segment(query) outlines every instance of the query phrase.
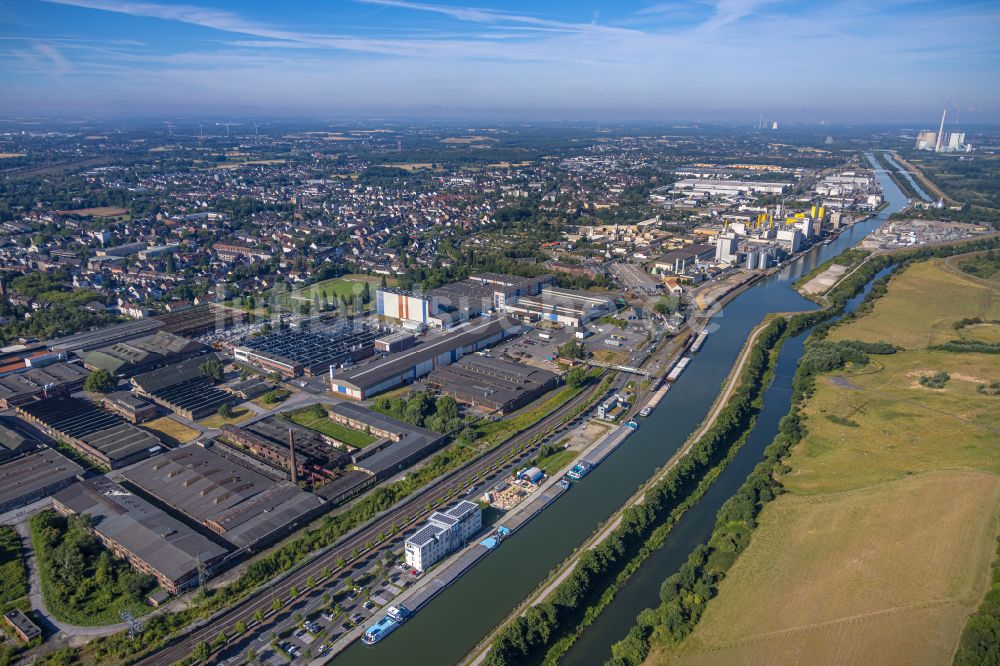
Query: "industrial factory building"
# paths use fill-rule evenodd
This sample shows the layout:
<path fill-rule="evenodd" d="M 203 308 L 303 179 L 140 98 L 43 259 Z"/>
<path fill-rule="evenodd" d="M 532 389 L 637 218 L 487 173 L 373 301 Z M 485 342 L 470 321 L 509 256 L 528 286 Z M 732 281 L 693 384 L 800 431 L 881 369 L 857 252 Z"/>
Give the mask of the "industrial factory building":
<path fill-rule="evenodd" d="M 62 351 L 84 357 L 90 351 L 153 335 L 159 330 L 176 335 L 191 337 L 218 330 L 225 330 L 245 320 L 246 316 L 244 312 L 212 303 L 198 305 L 178 311 L 156 316 L 128 321 L 78 333 L 53 340 L 46 345 L 53 351 Z"/>
<path fill-rule="evenodd" d="M 428 327 L 430 317 L 437 307 L 431 297 L 393 289 L 379 289 L 376 293 L 376 314 L 405 322 L 409 322 Z"/>
<path fill-rule="evenodd" d="M 214 379 L 202 373 L 201 366 L 210 359 L 217 359 L 216 355 L 207 355 L 188 359 L 183 362 L 138 375 L 130 379 L 136 393 L 190 420 L 196 420 L 216 413 L 223 404 L 234 404 L 237 400 L 233 395 L 214 387 Z"/>
<path fill-rule="evenodd" d="M 547 286 L 536 296 L 522 296 L 514 303 L 507 303 L 503 309 L 510 315 L 519 317 L 527 321 L 551 321 L 574 327 L 580 327 L 590 321 L 614 312 L 616 308 L 613 297 L 593 293 Z"/>
<path fill-rule="evenodd" d="M 333 478 L 336 471 L 351 463 L 350 455 L 334 447 L 322 434 L 304 428 L 278 416 L 269 416 L 242 427 L 223 425 L 220 435 L 223 439 L 290 476 L 293 453 L 288 441 L 291 437 L 293 446 L 297 480 L 308 480 L 315 483 L 323 483 Z"/>
<path fill-rule="evenodd" d="M 27 420 L 40 426 L 52 437 L 67 444 L 84 456 L 103 466 L 114 469 L 140 461 L 162 450 L 162 442 L 151 433 L 126 422 L 118 415 L 98 407 L 88 400 L 71 397 L 55 397 L 17 407 L 17 413 Z"/>
<path fill-rule="evenodd" d="M 704 178 L 689 178 L 676 181 L 671 189 L 676 193 L 717 196 L 733 196 L 748 193 L 772 195 L 782 194 L 791 187 L 791 183 L 779 182 L 723 180 Z"/>
<path fill-rule="evenodd" d="M 29 504 L 40 499 L 47 497 L 73 483 L 83 472 L 83 468 L 54 450 L 44 446 L 0 464 L 0 514 Z"/>
<path fill-rule="evenodd" d="M 427 342 L 415 346 L 405 351 L 335 374 L 331 370 L 331 384 L 332 390 L 348 397 L 361 400 L 412 381 L 431 372 L 435 368 L 455 362 L 464 355 L 486 348 L 510 336 L 520 333 L 522 329 L 520 324 L 510 318 L 488 318 L 467 324 Z"/>
<path fill-rule="evenodd" d="M 193 337 L 216 331 L 226 330 L 244 322 L 247 316 L 246 312 L 214 303 L 204 303 L 157 316 L 152 319 L 161 325 L 160 330 L 182 336 Z"/>
<path fill-rule="evenodd" d="M 91 529 L 97 537 L 114 555 L 125 559 L 138 570 L 155 578 L 163 589 L 173 594 L 198 586 L 198 563 L 210 570 L 226 556 L 227 550 L 152 504 L 105 477 L 97 477 L 73 485 L 57 493 L 53 498 L 55 509 L 64 515 L 88 514 L 91 518 Z"/>
<path fill-rule="evenodd" d="M 375 340 L 383 335 L 384 331 L 366 324 L 356 325 L 350 322 L 345 325 L 307 329 L 289 328 L 247 341 L 234 349 L 235 360 L 290 378 L 303 375 L 312 376 L 328 372 L 331 367 L 357 362 L 372 355 L 375 348 Z"/>
<path fill-rule="evenodd" d="M 139 424 L 157 417 L 159 413 L 157 406 L 129 392 L 117 392 L 105 396 L 102 401 L 102 407 L 117 414 L 130 423 Z"/>
<path fill-rule="evenodd" d="M 419 294 L 391 289 L 380 289 L 376 295 L 376 310 L 379 315 L 421 326 L 448 328 L 470 320 L 484 313 L 495 311 L 504 311 L 508 305 L 516 303 L 523 297 L 538 296 L 544 284 L 550 284 L 554 278 L 550 275 L 528 277 L 491 273 L 475 274 L 466 279 L 432 289 L 424 294 Z"/>
<path fill-rule="evenodd" d="M 405 331 L 399 331 L 384 336 L 375 340 L 375 347 L 376 351 L 384 353 L 397 353 L 413 347 L 416 343 L 416 339 L 414 335 Z"/>
<path fill-rule="evenodd" d="M 187 359 L 207 351 L 207 347 L 199 342 L 161 331 L 125 342 L 118 342 L 107 347 L 100 347 L 86 353 L 83 358 L 83 366 L 89 370 L 106 370 L 112 374 L 125 377 Z"/>
<path fill-rule="evenodd" d="M 51 341 L 47 346 L 54 351 L 64 351 L 82 356 L 89 351 L 142 337 L 154 333 L 162 326 L 162 322 L 151 318 L 143 318 L 102 327 L 98 329 L 85 331 Z"/>
<path fill-rule="evenodd" d="M 204 353 L 208 348 L 202 344 L 174 334 L 162 331 L 153 334 L 89 351 L 84 356 L 84 366 L 91 371 L 102 369 L 118 376 L 129 376 L 183 360 Z"/>
<path fill-rule="evenodd" d="M 80 389 L 85 379 L 90 373 L 82 367 L 73 363 L 56 362 L 42 367 L 36 367 L 25 365 L 0 377 L 0 408 L 7 409 L 43 398 L 71 393 Z"/>
<path fill-rule="evenodd" d="M 127 470 L 123 476 L 142 491 L 212 530 L 240 549 L 257 550 L 303 524 L 317 514 L 324 503 L 321 499 L 289 482 L 277 482 L 231 459 L 198 445 L 192 445 L 166 452 Z"/>
<path fill-rule="evenodd" d="M 444 442 L 444 436 L 430 430 L 411 425 L 353 403 L 344 402 L 330 406 L 328 412 L 331 420 L 339 424 L 377 437 L 377 441 L 354 453 L 353 461 L 356 468 L 380 478 L 384 478 L 417 462 L 439 448 Z"/>
<path fill-rule="evenodd" d="M 27 430 L 27 426 L 17 419 L 10 416 L 0 416 L 0 463 L 36 449 L 40 443 L 34 435 Z"/>
<path fill-rule="evenodd" d="M 552 372 L 526 365 L 504 361 L 496 358 L 473 355 L 462 359 L 453 364 L 435 369 L 428 377 L 427 384 L 463 403 L 480 406 L 492 411 L 505 414 L 524 406 L 555 387 L 558 382 L 558 376 Z"/>
<path fill-rule="evenodd" d="M 654 263 L 654 271 L 661 274 L 681 274 L 688 266 L 714 258 L 716 253 L 716 246 L 708 244 L 694 244 L 670 251 L 659 257 Z"/>

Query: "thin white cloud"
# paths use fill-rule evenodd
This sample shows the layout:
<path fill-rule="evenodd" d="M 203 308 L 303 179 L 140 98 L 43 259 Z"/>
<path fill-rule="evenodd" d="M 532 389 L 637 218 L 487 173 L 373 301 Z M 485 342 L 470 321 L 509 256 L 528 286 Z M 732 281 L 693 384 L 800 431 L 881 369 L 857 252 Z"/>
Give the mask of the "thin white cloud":
<path fill-rule="evenodd" d="M 511 23 L 528 25 L 575 33 L 606 32 L 624 34 L 634 33 L 638 31 L 621 28 L 600 25 L 595 22 L 587 23 L 572 23 L 484 8 L 466 7 L 414 2 L 407 0 L 355 0 L 361 3 L 389 7 L 401 8 L 444 15 L 461 21 L 488 24 Z"/>
<path fill-rule="evenodd" d="M 382 55 L 420 58 L 447 57 L 493 58 L 518 61 L 547 58 L 554 54 L 545 55 L 522 49 L 517 52 L 492 44 L 488 41 L 465 36 L 429 38 L 371 38 L 352 35 L 338 35 L 281 30 L 249 21 L 232 12 L 204 8 L 191 5 L 170 5 L 122 0 L 43 0 L 52 3 L 110 12 L 133 16 L 172 21 L 269 40 L 263 42 L 248 40 L 246 46 L 273 48 L 322 48 Z M 538 29 L 551 28 L 539 24 Z"/>
<path fill-rule="evenodd" d="M 46 88 L 35 74 L 59 70 L 53 57 L 29 46 L 0 53 L 1 109 L 26 100 L 92 98 L 95 108 L 111 99 L 132 99 L 159 106 L 174 99 L 197 100 L 205 108 L 232 109 L 238 104 L 258 104 L 263 108 L 337 108 L 338 103 L 385 110 L 440 104 L 447 108 L 598 108 L 674 110 L 695 104 L 733 114 L 738 106 L 778 109 L 798 109 L 806 98 L 826 108 L 861 109 L 863 104 L 894 106 L 906 114 L 933 96 L 951 95 L 979 108 L 1000 108 L 1000 89 L 983 84 L 993 78 L 998 62 L 995 34 L 1000 21 L 995 4 L 952 11 L 942 5 L 911 12 L 890 11 L 861 0 L 842 0 L 806 7 L 767 0 L 694 0 L 684 3 L 671 2 L 615 18 L 615 25 L 637 25 L 640 30 L 567 22 L 499 10 L 457 7 L 407 0 L 368 0 L 367 5 L 446 16 L 453 20 L 423 21 L 424 31 L 397 21 L 390 35 L 382 20 L 363 26 L 364 31 L 319 25 L 299 31 L 270 23 L 258 23 L 234 11 L 123 0 L 47 0 L 61 4 L 201 26 L 220 33 L 194 35 L 181 46 L 160 40 L 155 29 L 148 30 L 148 48 L 118 46 L 109 54 L 45 38 L 75 69 L 65 82 Z M 892 32 L 881 30 L 891 16 Z"/>

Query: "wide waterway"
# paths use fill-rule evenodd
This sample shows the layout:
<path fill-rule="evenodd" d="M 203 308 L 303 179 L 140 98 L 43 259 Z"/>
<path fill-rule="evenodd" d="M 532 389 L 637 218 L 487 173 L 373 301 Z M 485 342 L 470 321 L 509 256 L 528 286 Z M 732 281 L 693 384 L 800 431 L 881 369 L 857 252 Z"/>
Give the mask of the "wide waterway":
<path fill-rule="evenodd" d="M 751 330 L 770 312 L 803 311 L 817 307 L 794 291 L 792 283 L 819 264 L 859 242 L 892 212 L 906 205 L 906 198 L 884 173 L 877 174 L 890 205 L 878 216 L 852 226 L 830 244 L 818 246 L 737 296 L 713 319 L 705 345 L 651 415 L 640 421 L 641 427 L 618 450 L 556 502 L 510 538 L 387 638 L 371 648 L 357 643 L 333 660 L 336 665 L 389 663 L 450 664 L 458 662 L 580 544 L 678 450 L 706 416 Z M 580 639 L 592 644 L 590 654 L 574 646 L 574 663 L 603 663 L 612 642 L 621 638 L 642 608 L 655 604 L 660 581 L 670 573 L 668 561 L 661 566 L 644 566 L 637 576 L 645 577 L 653 598 L 618 596 L 614 611 L 604 613 L 598 623 L 611 616 L 618 622 L 599 630 L 597 623 Z M 786 391 L 801 349 L 802 337 L 788 341 L 779 358 L 776 380 L 769 389 L 754 433 L 745 448 L 759 451 L 773 436 L 776 422 L 788 409 Z M 710 531 L 716 511 L 758 460 L 733 461 L 728 468 L 743 470 L 735 484 L 726 491 L 709 492 L 688 514 L 702 517 L 693 521 Z M 677 525 L 656 557 L 669 548 L 685 557 L 706 535 L 693 532 L 686 538 Z"/>
<path fill-rule="evenodd" d="M 917 194 L 926 202 L 933 202 L 933 200 L 920 185 L 916 182 L 911 173 L 894 160 L 891 154 L 887 151 L 883 151 L 882 154 L 888 164 L 894 168 L 898 174 L 902 175 L 909 183 Z"/>

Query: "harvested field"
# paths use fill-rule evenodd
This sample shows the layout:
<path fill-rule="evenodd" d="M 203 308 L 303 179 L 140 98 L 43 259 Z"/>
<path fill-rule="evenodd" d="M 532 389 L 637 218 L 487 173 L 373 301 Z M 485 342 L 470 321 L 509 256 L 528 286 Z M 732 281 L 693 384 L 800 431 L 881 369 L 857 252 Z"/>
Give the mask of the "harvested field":
<path fill-rule="evenodd" d="M 996 507 L 1000 504 L 1000 476 L 983 472 L 949 471 L 925 474 L 873 487 L 819 497 L 783 496 L 768 507 L 750 545 L 721 585 L 719 598 L 708 605 L 704 618 L 670 663 L 691 664 L 801 663 L 826 664 L 948 664 L 960 630 L 985 590 L 994 547 Z"/>
<path fill-rule="evenodd" d="M 198 437 L 199 433 L 198 431 L 179 422 L 168 416 L 165 416 L 142 424 L 142 426 L 168 438 L 168 441 L 178 444 L 183 444 L 192 441 Z"/>
<path fill-rule="evenodd" d="M 966 317 L 998 318 L 991 290 L 948 271 L 935 260 L 915 264 L 890 282 L 889 292 L 875 303 L 874 311 L 832 329 L 831 339 L 889 340 L 909 350 L 873 357 L 867 367 L 817 377 L 815 392 L 801 408 L 808 433 L 787 458 L 789 471 L 779 478 L 787 493 L 765 505 L 748 547 L 732 566 L 693 632 L 678 645 L 656 647 L 647 662 L 693 664 L 949 664 L 967 617 L 978 605 L 987 588 L 1000 517 L 1000 397 L 981 394 L 976 386 L 1000 380 L 1000 355 L 957 353 L 925 348 L 933 342 L 959 337 L 951 324 Z M 920 384 L 920 376 L 946 372 L 950 378 L 938 389 Z"/>
<path fill-rule="evenodd" d="M 64 215 L 75 215 L 85 217 L 115 217 L 127 214 L 128 210 L 120 207 L 106 206 L 104 207 L 97 207 L 57 211 L 57 214 Z"/>

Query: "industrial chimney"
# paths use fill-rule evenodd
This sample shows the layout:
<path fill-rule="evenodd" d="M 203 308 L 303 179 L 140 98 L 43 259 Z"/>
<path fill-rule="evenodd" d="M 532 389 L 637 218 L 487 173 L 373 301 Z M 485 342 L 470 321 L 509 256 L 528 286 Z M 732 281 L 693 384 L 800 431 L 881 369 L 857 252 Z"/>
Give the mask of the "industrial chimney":
<path fill-rule="evenodd" d="M 936 139 L 936 143 L 935 152 L 941 152 L 942 142 L 947 109 L 944 109 L 941 120 L 939 131 Z"/>
<path fill-rule="evenodd" d="M 297 483 L 297 468 L 294 444 L 293 430 L 289 427 L 288 432 L 288 439 L 290 455 L 290 472 L 291 480 L 293 484 Z"/>

